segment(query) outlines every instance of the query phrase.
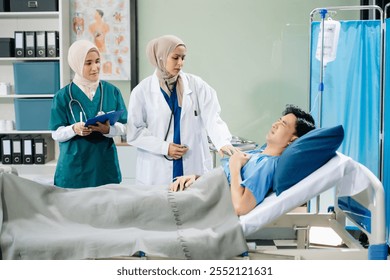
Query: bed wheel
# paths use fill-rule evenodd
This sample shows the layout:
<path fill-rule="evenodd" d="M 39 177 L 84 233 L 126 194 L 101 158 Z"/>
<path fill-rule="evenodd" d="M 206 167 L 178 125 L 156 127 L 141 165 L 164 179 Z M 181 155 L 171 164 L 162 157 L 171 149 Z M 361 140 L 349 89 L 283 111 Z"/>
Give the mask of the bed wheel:
<path fill-rule="evenodd" d="M 361 244 L 364 248 L 367 248 L 369 246 L 369 242 L 368 238 L 366 234 L 362 232 L 363 233 L 360 233 L 359 239 L 358 239 Z"/>
<path fill-rule="evenodd" d="M 139 251 L 134 254 L 133 255 L 134 257 L 145 258 L 146 258 L 146 253 L 142 251 Z"/>
<path fill-rule="evenodd" d="M 389 259 L 390 255 L 390 245 L 389 244 L 385 244 L 387 245 L 387 259 Z"/>

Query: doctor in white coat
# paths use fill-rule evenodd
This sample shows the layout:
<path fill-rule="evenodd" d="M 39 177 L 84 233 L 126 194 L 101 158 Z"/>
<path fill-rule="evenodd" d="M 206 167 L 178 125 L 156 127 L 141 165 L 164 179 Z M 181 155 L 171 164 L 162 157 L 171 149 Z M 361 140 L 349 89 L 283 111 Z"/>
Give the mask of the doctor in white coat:
<path fill-rule="evenodd" d="M 194 75 L 185 73 L 181 70 L 183 66 L 186 53 L 186 47 L 182 40 L 172 35 L 165 35 L 149 42 L 146 50 L 149 60 L 156 69 L 154 73 L 140 82 L 133 90 L 131 94 L 128 109 L 127 142 L 131 145 L 137 147 L 136 179 L 138 184 L 153 185 L 168 185 L 178 176 L 193 174 L 202 175 L 212 169 L 212 158 L 209 147 L 208 136 L 221 155 L 224 153 L 230 155 L 236 150 L 231 144 L 231 134 L 225 122 L 221 119 L 220 114 L 221 109 L 217 98 L 216 91 L 200 78 Z"/>

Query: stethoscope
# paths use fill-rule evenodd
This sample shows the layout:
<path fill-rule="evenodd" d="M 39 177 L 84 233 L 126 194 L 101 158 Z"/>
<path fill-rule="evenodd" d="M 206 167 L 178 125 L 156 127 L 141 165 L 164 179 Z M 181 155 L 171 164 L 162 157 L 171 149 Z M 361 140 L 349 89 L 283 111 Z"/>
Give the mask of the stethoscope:
<path fill-rule="evenodd" d="M 168 125 L 164 139 L 164 141 L 166 141 L 169 134 L 170 129 L 172 124 L 172 120 L 174 115 L 174 111 L 173 106 L 175 105 L 171 104 L 173 105 L 169 105 L 169 107 L 171 111 L 169 123 Z M 196 96 L 196 101 L 197 107 L 194 108 L 194 115 L 195 117 L 198 116 L 200 111 L 199 104 L 197 97 Z M 165 84 L 172 96 L 173 92 L 169 87 L 167 81 L 165 81 Z M 164 158 L 169 161 L 173 161 L 174 159 L 172 158 L 167 157 L 169 156 L 164 155 Z M 193 99 L 192 102 L 194 105 Z M 185 144 L 184 146 L 186 146 Z"/>
<path fill-rule="evenodd" d="M 168 104 L 170 108 L 171 111 L 169 123 L 164 139 L 164 141 L 166 141 L 171 127 L 172 121 L 174 114 L 174 110 L 173 108 L 174 104 L 170 105 L 171 104 Z M 169 87 L 167 81 L 165 81 L 165 84 L 171 95 L 172 97 L 173 92 Z M 169 161 L 173 161 L 175 159 L 171 158 L 170 158 L 166 155 L 164 155 L 164 158 Z"/>
<path fill-rule="evenodd" d="M 71 89 L 73 82 L 71 82 L 68 88 L 68 93 L 70 97 L 69 106 L 70 111 L 72 116 L 75 123 L 77 122 L 72 108 L 73 103 L 76 103 L 80 108 L 84 116 L 84 119 L 87 120 L 87 117 L 84 109 L 80 102 L 76 99 L 74 99 L 72 94 Z M 98 113 L 97 112 L 97 116 L 105 114 L 103 110 L 102 111 L 103 101 L 103 87 L 101 82 L 99 82 L 100 94 L 101 92 L 100 99 L 100 109 Z M 79 121 L 81 122 L 82 120 L 80 119 Z"/>

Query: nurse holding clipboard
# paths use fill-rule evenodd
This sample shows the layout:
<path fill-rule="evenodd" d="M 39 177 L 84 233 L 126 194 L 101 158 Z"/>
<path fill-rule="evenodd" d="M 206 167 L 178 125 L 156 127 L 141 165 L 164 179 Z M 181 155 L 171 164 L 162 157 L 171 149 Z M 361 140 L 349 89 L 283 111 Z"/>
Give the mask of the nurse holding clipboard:
<path fill-rule="evenodd" d="M 54 179 L 54 184 L 59 187 L 70 188 L 94 187 L 111 183 L 120 183 L 122 179 L 118 161 L 117 152 L 113 137 L 126 134 L 127 110 L 120 91 L 117 87 L 99 78 L 100 66 L 100 52 L 94 44 L 86 40 L 78 40 L 70 46 L 68 56 L 68 63 L 75 74 L 72 82 L 58 91 L 53 98 L 49 128 L 52 132 L 52 138 L 59 143 L 60 152 Z M 122 112 L 115 123 L 105 122 L 97 122 L 93 125 L 84 126 L 86 121 L 100 115 L 104 116 L 105 112 Z"/>

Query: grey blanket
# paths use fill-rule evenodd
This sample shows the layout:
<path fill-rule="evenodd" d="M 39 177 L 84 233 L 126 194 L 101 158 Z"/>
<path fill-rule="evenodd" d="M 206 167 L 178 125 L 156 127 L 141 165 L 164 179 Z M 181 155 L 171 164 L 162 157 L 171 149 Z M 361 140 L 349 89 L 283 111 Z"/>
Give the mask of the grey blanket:
<path fill-rule="evenodd" d="M 238 217 L 234 214 L 228 184 L 221 168 L 217 168 L 197 181 L 189 190 L 173 193 L 168 191 L 168 187 L 156 186 L 105 185 L 96 188 L 74 189 L 65 189 L 45 185 L 10 174 L 0 172 L 1 207 L 0 218 L 1 223 L 0 244 L 3 259 L 71 259 L 104 258 L 119 256 L 130 256 L 139 251 L 152 256 L 176 259 L 229 259 L 248 250 Z"/>

